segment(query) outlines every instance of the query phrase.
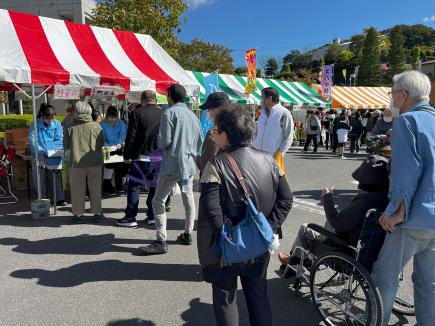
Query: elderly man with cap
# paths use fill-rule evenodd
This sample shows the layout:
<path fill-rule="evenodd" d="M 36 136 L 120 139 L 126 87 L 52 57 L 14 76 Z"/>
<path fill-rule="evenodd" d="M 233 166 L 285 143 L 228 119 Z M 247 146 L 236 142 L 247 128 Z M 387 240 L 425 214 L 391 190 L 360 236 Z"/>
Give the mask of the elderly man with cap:
<path fill-rule="evenodd" d="M 128 182 L 127 205 L 124 218 L 117 220 L 116 224 L 119 226 L 134 227 L 138 225 L 136 219 L 138 211 L 139 197 L 142 187 L 147 182 L 140 177 L 149 175 L 150 165 L 150 156 L 156 149 L 157 136 L 159 131 L 160 121 L 163 111 L 157 104 L 157 100 L 156 93 L 151 90 L 145 90 L 141 96 L 141 106 L 132 111 L 129 117 L 129 121 L 127 133 L 125 141 L 123 157 L 126 164 L 132 164 L 128 173 Z"/>
<path fill-rule="evenodd" d="M 195 215 L 195 205 L 193 193 L 193 178 L 196 172 L 196 166 L 195 161 L 202 146 L 202 128 L 199 120 L 191 110 L 184 103 L 186 92 L 185 88 L 179 84 L 173 84 L 167 90 L 168 103 L 170 107 L 164 111 L 161 119 L 160 128 L 157 140 L 158 147 L 164 151 L 163 158 L 157 183 L 156 192 L 152 204 L 154 210 L 155 222 L 157 232 L 156 237 L 158 239 L 149 245 L 139 248 L 146 254 L 165 254 L 168 249 L 166 242 L 167 238 L 167 230 L 166 232 L 167 219 L 165 209 L 165 201 L 171 192 L 174 186 L 179 185 L 181 189 L 182 200 L 184 205 L 186 218 L 185 223 L 185 231 L 178 236 L 178 243 L 185 245 L 192 245 L 192 240 L 191 235 L 193 231 Z"/>
<path fill-rule="evenodd" d="M 293 140 L 294 127 L 293 118 L 289 110 L 279 104 L 279 94 L 277 90 L 271 87 L 267 87 L 262 90 L 262 108 L 260 116 L 258 120 L 257 133 L 253 142 L 253 146 L 254 148 L 268 152 L 276 159 L 278 164 L 283 171 L 285 171 L 284 166 L 283 157 L 292 144 Z"/>
<path fill-rule="evenodd" d="M 208 115 L 210 120 L 214 122 L 215 118 L 220 111 L 224 109 L 227 109 L 230 104 L 229 98 L 227 94 L 223 92 L 216 92 L 210 94 L 207 98 L 206 102 L 199 107 L 203 110 L 208 110 Z M 216 156 L 220 148 L 217 142 L 215 141 L 214 136 L 216 129 L 214 127 L 207 131 L 202 149 L 202 154 L 197 157 L 197 164 L 198 168 L 202 171 L 206 163 Z"/>

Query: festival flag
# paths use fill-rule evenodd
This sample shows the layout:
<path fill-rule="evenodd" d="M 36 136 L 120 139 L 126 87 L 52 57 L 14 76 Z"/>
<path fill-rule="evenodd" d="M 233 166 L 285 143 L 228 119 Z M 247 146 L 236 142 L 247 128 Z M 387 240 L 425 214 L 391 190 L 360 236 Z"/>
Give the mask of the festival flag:
<path fill-rule="evenodd" d="M 209 94 L 220 91 L 219 90 L 219 81 L 218 83 L 219 78 L 217 73 L 212 73 L 207 76 L 203 78 L 204 82 L 205 94 L 206 98 Z"/>
<path fill-rule="evenodd" d="M 346 79 L 347 73 L 347 69 L 342 69 L 342 73 L 344 78 Z"/>
<path fill-rule="evenodd" d="M 322 95 L 326 100 L 330 99 L 332 94 L 333 74 L 333 65 L 325 65 L 323 68 L 322 72 L 321 87 L 322 91 Z"/>
<path fill-rule="evenodd" d="M 247 50 L 245 53 L 245 59 L 247 66 L 248 71 L 247 74 L 247 81 L 245 89 L 245 94 L 249 94 L 256 91 L 257 90 L 256 83 L 256 49 L 250 49 L 252 50 Z"/>

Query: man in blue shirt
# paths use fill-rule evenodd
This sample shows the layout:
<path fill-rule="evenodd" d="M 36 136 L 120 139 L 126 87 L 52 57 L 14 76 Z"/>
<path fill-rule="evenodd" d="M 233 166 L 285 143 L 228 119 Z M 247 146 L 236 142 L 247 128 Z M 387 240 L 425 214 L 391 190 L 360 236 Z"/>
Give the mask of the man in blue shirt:
<path fill-rule="evenodd" d="M 126 130 L 126 125 L 122 120 L 118 119 L 118 112 L 115 106 L 111 106 L 107 109 L 106 118 L 100 125 L 104 133 L 105 145 L 103 146 L 111 148 L 111 154 L 115 154 L 122 155 L 123 146 L 125 141 L 127 129 Z M 114 195 L 116 191 L 113 189 L 112 180 L 113 172 L 115 172 L 115 185 L 117 191 L 122 191 L 123 187 L 122 177 L 124 177 L 123 164 L 121 163 L 113 163 L 111 164 L 105 164 L 104 171 L 103 191 L 107 194 Z"/>
<path fill-rule="evenodd" d="M 417 324 L 423 326 L 434 325 L 435 319 L 435 158 L 435 109 L 428 104 L 431 87 L 429 77 L 417 71 L 407 71 L 398 75 L 394 76 L 391 94 L 391 110 L 401 115 L 395 119 L 392 134 L 392 153 L 390 181 L 389 204 L 378 222 L 388 233 L 372 273 L 373 280 L 379 289 L 382 297 L 384 311 L 383 324 L 387 326 L 398 287 L 398 280 L 400 272 L 410 259 L 414 258 L 413 282 Z"/>

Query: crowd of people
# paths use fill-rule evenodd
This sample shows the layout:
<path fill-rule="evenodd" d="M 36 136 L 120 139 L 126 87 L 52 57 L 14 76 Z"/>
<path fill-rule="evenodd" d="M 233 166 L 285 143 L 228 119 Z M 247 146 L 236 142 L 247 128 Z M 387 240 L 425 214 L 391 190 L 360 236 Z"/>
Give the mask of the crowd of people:
<path fill-rule="evenodd" d="M 262 105 L 256 127 L 252 114 L 247 110 L 231 102 L 224 92 L 211 93 L 201 108 L 207 110 L 214 125 L 203 138 L 200 121 L 184 103 L 186 91 L 182 85 L 174 84 L 167 89 L 169 109 L 164 110 L 157 105 L 156 94 L 152 91 L 142 92 L 141 105 L 130 112 L 127 126 L 119 118 L 115 107 L 108 109 L 104 120 L 99 124 L 99 116 L 87 102 L 77 102 L 73 113 L 65 119 L 63 127 L 54 118 L 54 107 L 44 105 L 37 120 L 38 144 L 34 144 L 32 131 L 30 137 L 33 157 L 37 146 L 42 161 L 54 150 L 64 150 L 68 170 L 73 218 L 72 223 L 85 223 L 85 198 L 88 192 L 94 224 L 100 222 L 104 217 L 101 201 L 101 189 L 110 194 L 122 190 L 124 175 L 128 181 L 126 216 L 116 221 L 119 226 L 136 227 L 140 193 L 143 186 L 149 187 L 147 224 L 155 224 L 157 240 L 140 249 L 146 254 L 164 254 L 168 251 L 166 213 L 170 194 L 177 185 L 180 189 L 185 212 L 185 229 L 176 240 L 183 245 L 192 245 L 193 222 L 198 215 L 197 238 L 198 254 L 205 282 L 211 283 L 215 316 L 218 325 L 239 325 L 236 294 L 237 282 L 240 278 L 248 309 L 251 325 L 272 325 L 272 312 L 267 292 L 267 269 L 270 257 L 269 251 L 243 263 L 224 264 L 218 247 L 224 222 L 235 226 L 245 217 L 246 207 L 242 189 L 226 156 L 231 155 L 239 166 L 250 197 L 258 210 L 264 214 L 274 234 L 278 234 L 292 207 L 293 198 L 285 171 L 284 158 L 293 142 L 294 126 L 302 127 L 302 123 L 294 122 L 290 111 L 279 104 L 279 92 L 272 87 L 262 90 Z M 339 237 L 354 245 L 367 209 L 376 208 L 383 213 L 378 223 L 388 232 L 378 258 L 373 267 L 372 277 L 381 294 L 384 309 L 383 324 L 387 326 L 398 285 L 399 273 L 410 259 L 414 258 L 413 278 L 417 321 L 418 325 L 431 325 L 435 319 L 435 129 L 435 110 L 428 103 L 431 86 L 428 77 L 416 71 L 408 71 L 394 77 L 389 110 L 363 113 L 330 110 L 324 114 L 309 110 L 304 125 L 306 136 L 304 151 L 313 143 L 313 152 L 317 151 L 320 142 L 343 158 L 346 145 L 350 137 L 350 152 L 360 152 L 362 144 L 382 135 L 381 140 L 371 154 L 352 175 L 362 192 L 340 211 L 334 205 L 332 187 L 325 187 L 321 194 L 328 225 Z M 59 204 L 65 204 L 60 174 L 37 166 L 33 159 L 33 167 L 43 180 L 49 172 L 56 178 Z M 113 152 L 123 156 L 123 163 L 104 165 L 103 147 L 114 147 Z M 200 171 L 200 199 L 197 215 L 193 193 L 193 178 Z M 298 264 L 299 258 L 293 250 L 289 253 L 279 253 L 281 264 Z M 306 247 L 306 225 L 302 225 L 293 246 Z M 47 193 L 45 184 L 40 190 L 44 197 Z M 112 184 L 113 172 L 115 176 L 115 190 Z"/>

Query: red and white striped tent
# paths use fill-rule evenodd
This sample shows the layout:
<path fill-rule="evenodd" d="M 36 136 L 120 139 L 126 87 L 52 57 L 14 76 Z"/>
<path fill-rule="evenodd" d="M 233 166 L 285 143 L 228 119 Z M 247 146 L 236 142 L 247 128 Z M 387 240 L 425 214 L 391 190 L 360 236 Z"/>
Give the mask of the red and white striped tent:
<path fill-rule="evenodd" d="M 127 91 L 142 91 L 146 89 L 155 89 L 159 92 L 165 93 L 166 88 L 171 84 L 177 82 L 185 86 L 188 92 L 200 86 L 151 36 L 103 28 L 4 10 L 0 10 L 0 82 L 8 82 L 18 84 L 53 85 L 58 84 L 79 86 L 83 88 L 90 88 L 102 85 L 119 86 Z"/>

